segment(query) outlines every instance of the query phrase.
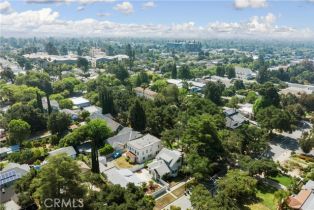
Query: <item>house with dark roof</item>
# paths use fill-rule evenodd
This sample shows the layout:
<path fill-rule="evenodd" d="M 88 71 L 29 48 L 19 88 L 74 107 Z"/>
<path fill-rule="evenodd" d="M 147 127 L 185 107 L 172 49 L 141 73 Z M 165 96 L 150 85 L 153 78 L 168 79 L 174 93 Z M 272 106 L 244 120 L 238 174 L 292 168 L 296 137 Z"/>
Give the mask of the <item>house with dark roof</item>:
<path fill-rule="evenodd" d="M 157 155 L 153 162 L 152 162 L 148 164 L 148 168 L 154 179 L 160 179 L 165 176 L 167 175 L 173 177 L 177 176 L 179 170 L 182 164 L 182 157 L 180 152 L 175 150 L 170 150 L 166 148 L 163 148 Z"/>
<path fill-rule="evenodd" d="M 108 144 L 109 144 L 116 150 L 123 150 L 128 142 L 138 138 L 142 136 L 141 132 L 135 131 L 131 128 L 127 127 L 125 127 L 120 130 L 117 135 L 111 137 L 106 140 Z"/>
<path fill-rule="evenodd" d="M 237 109 L 233 108 L 226 108 L 224 111 L 226 123 L 226 127 L 230 128 L 231 129 L 235 129 L 239 127 L 245 123 L 247 123 L 249 120 L 240 113 Z"/>

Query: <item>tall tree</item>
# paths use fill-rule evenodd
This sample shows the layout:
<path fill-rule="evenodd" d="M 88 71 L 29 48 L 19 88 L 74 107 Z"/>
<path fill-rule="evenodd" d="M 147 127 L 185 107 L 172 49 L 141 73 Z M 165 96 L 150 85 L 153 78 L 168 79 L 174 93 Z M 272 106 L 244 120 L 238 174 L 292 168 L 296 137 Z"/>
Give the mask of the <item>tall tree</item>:
<path fill-rule="evenodd" d="M 192 77 L 189 66 L 187 65 L 182 65 L 179 69 L 179 73 L 178 77 L 181 79 L 191 79 Z"/>
<path fill-rule="evenodd" d="M 11 145 L 14 144 L 18 144 L 22 145 L 22 141 L 27 139 L 28 138 L 30 134 L 30 130 L 31 126 L 26 122 L 20 119 L 16 119 L 18 120 L 11 120 L 9 124 L 8 123 L 9 140 Z"/>
<path fill-rule="evenodd" d="M 47 126 L 49 130 L 50 130 L 52 134 L 56 134 L 60 135 L 64 133 L 68 128 L 69 125 L 70 127 L 71 122 L 71 118 L 68 114 L 60 112 L 54 112 L 49 115 Z"/>
<path fill-rule="evenodd" d="M 64 154 L 55 156 L 48 158 L 48 163 L 43 166 L 42 167 L 38 174 L 33 180 L 31 186 L 34 191 L 32 195 L 35 201 L 37 199 L 42 204 L 41 207 L 45 209 L 44 201 L 51 198 L 56 199 L 68 201 L 70 199 L 81 199 L 85 197 L 86 190 L 82 184 L 82 182 L 79 171 L 80 170 L 76 162 L 71 158 Z"/>
<path fill-rule="evenodd" d="M 131 107 L 129 111 L 129 121 L 131 125 L 132 128 L 138 131 L 144 131 L 146 127 L 146 115 L 143 107 L 139 100 L 136 100 L 134 104 Z"/>
<path fill-rule="evenodd" d="M 223 65 L 219 64 L 216 68 L 216 75 L 222 77 L 224 77 L 225 73 L 225 69 Z"/>
<path fill-rule="evenodd" d="M 127 44 L 126 49 L 126 54 L 127 54 L 129 58 L 128 57 L 128 62 L 129 70 L 132 70 L 134 64 L 135 58 L 135 52 L 133 48 L 132 50 L 132 46 L 129 44 Z"/>
<path fill-rule="evenodd" d="M 172 66 L 171 73 L 171 77 L 172 79 L 176 79 L 177 77 L 177 69 L 176 64 L 175 62 Z"/>
<path fill-rule="evenodd" d="M 3 71 L 0 72 L 0 77 L 6 80 L 11 82 L 13 84 L 15 80 L 15 76 L 14 73 L 10 67 L 5 67 L 4 66 Z"/>
<path fill-rule="evenodd" d="M 48 42 L 45 47 L 46 52 L 50 55 L 58 55 L 59 54 L 57 49 L 53 43 L 52 42 Z"/>
<path fill-rule="evenodd" d="M 100 173 L 99 168 L 98 154 L 98 150 L 99 146 L 103 144 L 105 140 L 106 139 L 110 136 L 111 132 L 109 128 L 107 126 L 105 121 L 104 120 L 96 119 L 89 122 L 88 121 L 87 127 L 88 137 L 91 139 L 92 143 L 92 168 L 92 172 L 96 173 Z"/>
<path fill-rule="evenodd" d="M 77 61 L 77 66 L 82 69 L 85 73 L 88 71 L 89 67 L 89 63 L 87 59 L 82 57 L 79 57 Z"/>
<path fill-rule="evenodd" d="M 222 103 L 221 98 L 224 88 L 225 90 L 225 85 L 220 82 L 213 82 L 211 81 L 207 83 L 204 90 L 205 98 L 209 99 L 213 102 L 218 105 Z"/>
<path fill-rule="evenodd" d="M 233 66 L 227 65 L 226 69 L 226 73 L 228 78 L 231 79 L 236 77 L 235 67 Z"/>
<path fill-rule="evenodd" d="M 114 106 L 113 102 L 112 91 L 107 88 L 109 87 L 104 87 L 99 90 L 99 96 L 100 102 L 102 109 L 102 114 L 107 114 L 109 113 L 113 115 L 115 114 L 114 111 Z"/>
<path fill-rule="evenodd" d="M 38 91 L 36 91 L 36 97 L 37 107 L 41 110 L 42 114 L 44 111 L 43 107 L 42 98 L 40 94 L 39 95 Z"/>

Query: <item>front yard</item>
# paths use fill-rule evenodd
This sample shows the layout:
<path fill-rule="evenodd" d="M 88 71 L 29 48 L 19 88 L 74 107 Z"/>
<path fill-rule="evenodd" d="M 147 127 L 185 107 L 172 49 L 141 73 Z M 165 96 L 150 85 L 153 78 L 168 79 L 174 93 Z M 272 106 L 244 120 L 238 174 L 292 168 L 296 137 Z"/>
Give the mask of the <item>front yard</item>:
<path fill-rule="evenodd" d="M 122 156 L 114 160 L 114 163 L 117 168 L 122 168 L 120 169 L 127 168 L 131 168 L 135 165 L 130 164 L 126 159 L 124 156 Z"/>
<path fill-rule="evenodd" d="M 156 201 L 155 205 L 154 210 L 160 210 L 165 207 L 177 199 L 169 193 L 167 194 L 156 200 Z"/>

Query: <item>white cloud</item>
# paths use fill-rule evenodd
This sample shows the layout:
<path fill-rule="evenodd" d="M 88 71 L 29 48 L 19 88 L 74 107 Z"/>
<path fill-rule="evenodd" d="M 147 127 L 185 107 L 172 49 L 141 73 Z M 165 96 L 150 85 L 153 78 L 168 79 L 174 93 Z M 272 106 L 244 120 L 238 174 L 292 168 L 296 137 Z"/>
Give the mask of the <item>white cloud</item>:
<path fill-rule="evenodd" d="M 11 2 L 5 1 L 1 2 L 0 3 L 0 13 L 6 14 L 9 13 L 13 12 L 13 10 L 10 3 Z"/>
<path fill-rule="evenodd" d="M 259 8 L 266 7 L 267 5 L 267 1 L 265 0 L 235 0 L 234 3 L 235 8 L 239 9 L 250 8 Z"/>
<path fill-rule="evenodd" d="M 97 13 L 97 16 L 102 17 L 107 17 L 111 16 L 111 13 Z"/>
<path fill-rule="evenodd" d="M 111 2 L 115 2 L 115 0 L 79 0 L 77 1 L 81 4 L 92 4 L 98 2 L 106 2 L 104 3 Z"/>
<path fill-rule="evenodd" d="M 155 5 L 154 1 L 149 1 L 142 4 L 142 9 L 150 9 L 156 7 L 156 3 Z"/>
<path fill-rule="evenodd" d="M 14 12 L 7 14 L 0 14 L 0 28 L 2 28 L 1 35 L 4 36 L 27 37 L 39 36 L 40 37 L 46 36 L 67 37 L 152 37 L 175 38 L 259 38 L 298 39 L 314 39 L 314 31 L 307 28 L 303 29 L 297 29 L 287 26 L 280 26 L 276 25 L 276 16 L 271 13 L 261 16 L 254 16 L 246 21 L 240 22 L 212 22 L 205 26 L 200 26 L 192 21 L 184 23 L 168 25 L 160 24 L 124 24 L 103 20 L 98 20 L 90 18 L 79 20 L 65 20 L 61 19 L 58 13 L 49 8 L 45 8 L 36 11 Z M 97 16 L 107 16 L 106 13 L 101 13 Z"/>
<path fill-rule="evenodd" d="M 88 4 L 92 4 L 98 2 L 115 2 L 115 0 L 26 0 L 27 3 L 38 4 L 44 4 L 61 3 L 73 3 L 77 2 L 77 3 L 85 5 Z"/>
<path fill-rule="evenodd" d="M 127 2 L 123 2 L 119 4 L 117 4 L 114 8 L 114 9 L 122 13 L 126 14 L 130 14 L 134 12 L 133 7 L 133 5 L 129 2 L 125 1 Z"/>
<path fill-rule="evenodd" d="M 50 4 L 55 3 L 70 3 L 74 1 L 72 0 L 26 0 L 27 3 L 36 4 L 48 4 L 52 3 Z"/>
<path fill-rule="evenodd" d="M 77 9 L 78 12 L 85 10 L 85 7 L 83 6 L 78 6 Z"/>

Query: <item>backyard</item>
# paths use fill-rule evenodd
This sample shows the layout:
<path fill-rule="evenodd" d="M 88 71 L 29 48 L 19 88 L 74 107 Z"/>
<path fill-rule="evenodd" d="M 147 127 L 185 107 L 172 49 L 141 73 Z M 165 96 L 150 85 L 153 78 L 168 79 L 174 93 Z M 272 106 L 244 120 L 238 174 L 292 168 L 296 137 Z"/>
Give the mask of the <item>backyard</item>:
<path fill-rule="evenodd" d="M 116 167 L 121 168 L 131 168 L 135 165 L 130 164 L 126 159 L 124 156 L 122 156 L 120 157 L 115 160 L 114 161 L 114 162 L 116 166 Z"/>
<path fill-rule="evenodd" d="M 276 189 L 270 186 L 263 184 L 258 184 L 257 189 L 257 193 L 256 195 L 257 197 L 260 201 L 257 203 L 252 204 L 248 206 L 251 210 L 276 210 L 276 206 L 277 206 L 276 200 L 274 196 L 274 194 L 276 191 Z"/>
<path fill-rule="evenodd" d="M 293 182 L 293 179 L 290 177 L 285 175 L 279 174 L 278 175 L 274 177 L 270 177 L 270 179 L 271 179 L 285 186 L 285 187 L 289 187 Z"/>
<path fill-rule="evenodd" d="M 177 199 L 169 193 L 156 200 L 155 206 L 154 210 L 159 210 L 165 207 Z"/>

